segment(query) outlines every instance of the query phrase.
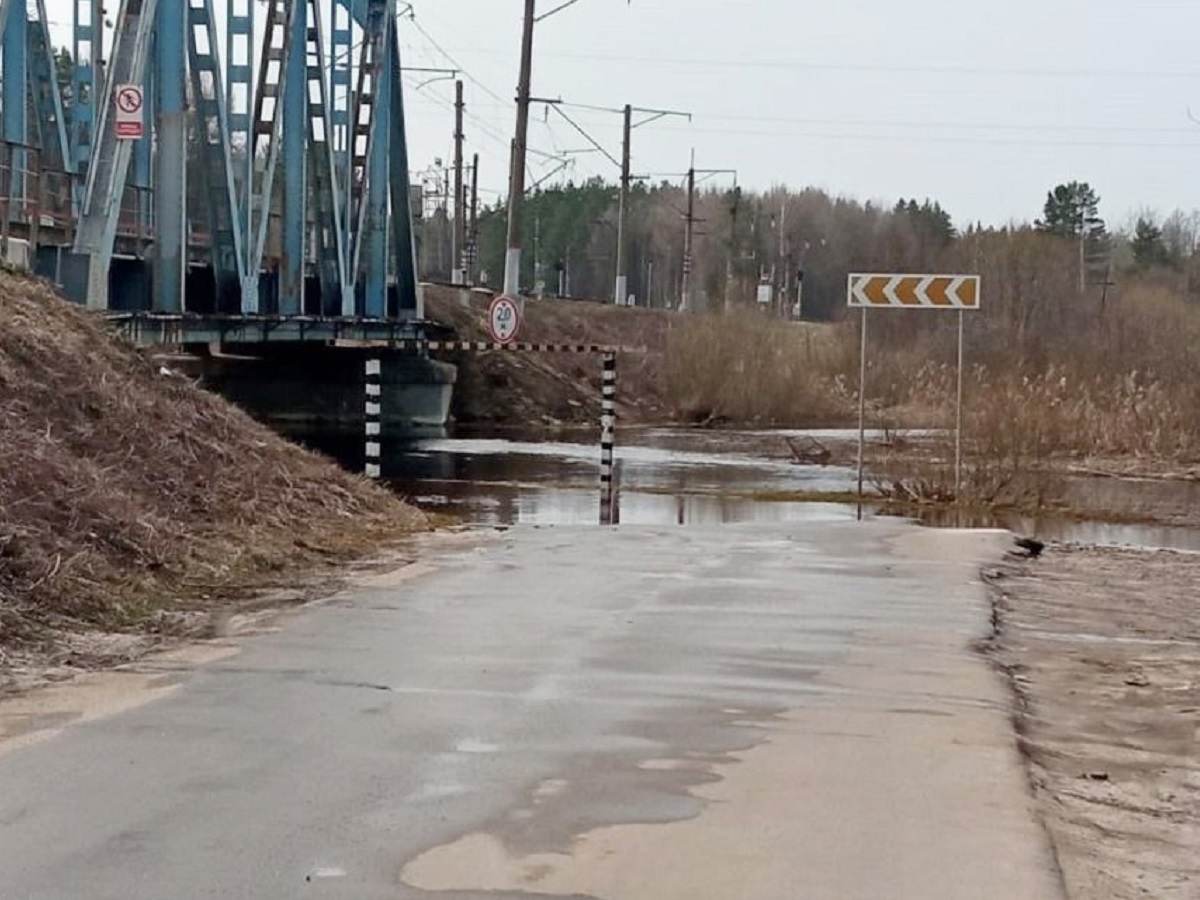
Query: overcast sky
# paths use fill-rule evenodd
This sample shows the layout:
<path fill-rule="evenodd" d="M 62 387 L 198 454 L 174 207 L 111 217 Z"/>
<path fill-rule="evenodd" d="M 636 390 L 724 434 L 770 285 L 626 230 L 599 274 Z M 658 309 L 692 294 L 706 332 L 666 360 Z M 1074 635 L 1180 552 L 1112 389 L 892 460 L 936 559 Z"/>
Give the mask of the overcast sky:
<path fill-rule="evenodd" d="M 614 109 L 627 103 L 692 112 L 694 121 L 661 120 L 634 131 L 634 170 L 640 173 L 681 173 L 694 146 L 699 168 L 735 168 L 744 187 L 818 186 L 835 193 L 892 203 L 901 196 L 937 198 L 960 224 L 1035 219 L 1050 186 L 1071 179 L 1090 181 L 1102 197 L 1102 214 L 1117 227 L 1138 209 L 1200 208 L 1200 126 L 1189 120 L 1189 105 L 1200 118 L 1200 61 L 1196 57 L 1200 4 L 1103 0 L 1009 0 L 1003 4 L 940 0 L 581 0 L 536 27 L 533 94 Z M 415 0 L 415 21 L 401 23 L 406 66 L 461 66 L 466 74 L 469 151 L 482 153 L 481 183 L 489 200 L 505 189 L 523 6 L 521 0 Z M 412 167 L 419 168 L 451 153 L 453 83 L 420 84 L 421 75 L 409 75 L 407 96 Z M 560 118 L 537 111 L 530 131 L 530 146 L 547 153 L 586 148 L 588 143 Z M 620 154 L 620 116 L 568 107 L 568 113 L 614 155 Z M 616 177 L 617 169 L 599 153 L 576 156 L 574 175 Z M 538 0 L 539 12 L 550 11 L 563 0 Z M 534 158 L 534 170 L 545 173 L 554 164 Z"/>
<path fill-rule="evenodd" d="M 986 5 L 975 0 L 581 0 L 536 26 L 534 94 L 585 105 L 618 108 L 625 104 L 690 111 L 694 120 L 664 119 L 634 131 L 634 170 L 641 174 L 683 172 L 694 147 L 698 168 L 735 169 L 743 187 L 818 186 L 834 193 L 891 203 L 900 197 L 936 198 L 960 225 L 1031 220 L 1039 215 L 1047 190 L 1064 180 L 1089 180 L 1102 196 L 1101 213 L 1118 228 L 1139 210 L 1200 209 L 1200 126 L 1189 119 L 1189 106 L 1200 118 L 1200 3 L 1086 0 L 1018 0 Z M 506 191 L 523 0 L 414 0 L 415 19 L 400 22 L 405 66 L 461 68 L 466 83 L 468 152 L 482 153 L 481 186 L 489 203 Z M 406 77 L 411 166 L 418 171 L 452 155 L 453 82 L 411 72 Z M 561 118 L 537 109 L 529 141 L 542 155 L 586 148 L 589 143 Z M 565 106 L 564 110 L 614 156 L 620 156 L 620 115 Z M 573 177 L 617 177 L 617 168 L 600 153 L 574 155 Z M 68 42 L 69 0 L 47 0 L 58 41 Z M 530 157 L 535 178 L 549 173 L 559 163 L 536 153 Z M 549 12 L 564 0 L 538 0 L 539 13 Z M 225 0 L 214 0 L 218 20 L 223 19 Z"/>

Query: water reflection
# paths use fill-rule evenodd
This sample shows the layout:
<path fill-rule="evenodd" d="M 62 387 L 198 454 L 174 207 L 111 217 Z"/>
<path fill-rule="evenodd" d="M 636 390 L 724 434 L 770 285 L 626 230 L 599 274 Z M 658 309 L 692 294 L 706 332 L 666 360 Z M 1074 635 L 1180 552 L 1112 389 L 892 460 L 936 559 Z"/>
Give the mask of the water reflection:
<path fill-rule="evenodd" d="M 412 441 L 385 461 L 384 473 L 394 488 L 427 509 L 447 512 L 469 522 L 487 525 L 514 524 L 557 525 L 593 524 L 602 521 L 603 508 L 598 479 L 599 446 L 582 442 L 455 438 Z M 853 509 L 837 505 L 794 502 L 762 502 L 764 495 L 843 491 L 850 488 L 853 476 L 850 470 L 799 465 L 710 449 L 703 435 L 688 434 L 693 449 L 682 449 L 680 432 L 658 431 L 639 434 L 645 445 L 619 447 L 616 456 L 618 494 L 614 502 L 613 518 L 624 524 L 705 524 L 829 520 L 854 517 Z"/>
<path fill-rule="evenodd" d="M 803 495 L 854 491 L 855 473 L 847 468 L 808 466 L 754 456 L 745 449 L 763 445 L 763 433 L 698 431 L 694 429 L 659 429 L 625 433 L 626 445 L 617 447 L 617 491 L 611 511 L 612 521 L 632 525 L 703 525 L 752 522 L 774 523 L 853 520 L 859 512 L 854 505 L 823 502 L 800 502 Z M 548 441 L 531 436 L 469 437 L 427 433 L 385 446 L 384 477 L 394 489 L 427 510 L 446 513 L 466 523 L 481 525 L 594 525 L 605 521 L 599 482 L 599 445 L 591 433 Z M 1158 547 L 1200 552 L 1200 530 L 1182 527 L 1084 522 L 1053 516 L 1032 517 L 1003 512 L 972 516 L 951 509 L 922 513 L 922 522 L 945 527 L 1000 527 L 1047 540 L 1115 546 Z M 1169 482 L 1135 482 L 1088 478 L 1071 480 L 1068 486 L 1075 508 L 1136 511 L 1142 508 L 1186 511 L 1200 501 L 1200 485 Z M 360 442 L 317 443 L 350 467 L 361 464 Z M 825 437 L 841 438 L 842 432 L 827 432 Z"/>

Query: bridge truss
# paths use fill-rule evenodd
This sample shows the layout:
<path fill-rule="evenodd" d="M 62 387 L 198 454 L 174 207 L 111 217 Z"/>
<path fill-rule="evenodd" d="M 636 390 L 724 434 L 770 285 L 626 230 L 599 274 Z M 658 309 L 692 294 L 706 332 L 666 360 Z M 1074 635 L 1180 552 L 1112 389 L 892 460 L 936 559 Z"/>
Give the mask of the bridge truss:
<path fill-rule="evenodd" d="M 360 319 L 390 322 L 423 319 L 415 262 L 396 0 L 122 0 L 107 40 L 102 0 L 74 0 L 70 61 L 57 58 L 43 0 L 0 0 L 0 243 L 25 240 L 37 270 L 61 283 L 69 296 L 94 308 L 146 314 Z M 129 84 L 142 87 L 144 137 L 130 140 L 117 135 L 116 93 Z"/>

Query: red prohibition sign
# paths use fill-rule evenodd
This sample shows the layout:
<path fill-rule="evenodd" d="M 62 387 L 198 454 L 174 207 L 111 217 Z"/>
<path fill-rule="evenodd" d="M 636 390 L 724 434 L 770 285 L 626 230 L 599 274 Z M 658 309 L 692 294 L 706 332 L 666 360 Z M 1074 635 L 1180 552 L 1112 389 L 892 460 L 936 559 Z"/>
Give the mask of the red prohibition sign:
<path fill-rule="evenodd" d="M 141 89 L 136 87 L 126 87 L 118 91 L 116 100 L 118 107 L 122 112 L 129 113 L 136 113 L 142 108 L 143 102 Z"/>

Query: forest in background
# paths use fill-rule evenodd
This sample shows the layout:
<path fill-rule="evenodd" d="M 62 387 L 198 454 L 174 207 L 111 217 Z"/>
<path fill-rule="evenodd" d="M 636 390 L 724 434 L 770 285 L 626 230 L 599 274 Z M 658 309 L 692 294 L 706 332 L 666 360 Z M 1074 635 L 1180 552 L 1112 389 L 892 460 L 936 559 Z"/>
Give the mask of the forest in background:
<path fill-rule="evenodd" d="M 1161 219 L 1146 211 L 1112 231 L 1098 214 L 1099 198 L 1090 184 L 1073 182 L 1055 187 L 1045 198 L 1030 197 L 1031 213 L 1040 213 L 1038 220 L 1001 226 L 957 225 L 937 200 L 903 199 L 891 205 L 834 196 L 816 188 L 797 191 L 779 187 L 763 193 L 710 187 L 698 191 L 695 204 L 694 308 L 711 311 L 758 306 L 760 284 L 773 286 L 772 311 L 794 318 L 799 295 L 801 318 L 818 321 L 839 320 L 845 305 L 845 277 L 852 271 L 981 271 L 996 267 L 1017 252 L 1022 269 L 1046 267 L 1035 280 L 1042 288 L 1074 286 L 1072 302 L 1092 302 L 1099 309 L 1127 282 L 1150 277 L 1161 287 L 1191 299 L 1200 299 L 1200 267 L 1196 258 L 1200 213 L 1177 211 Z M 611 300 L 616 266 L 617 186 L 594 178 L 583 183 L 542 188 L 531 193 L 524 207 L 525 233 L 522 286 L 528 293 Z M 663 182 L 656 185 L 634 184 L 627 220 L 629 291 L 641 307 L 676 308 L 681 295 L 687 197 L 685 187 Z M 451 271 L 450 220 L 443 205 L 435 204 L 418 229 L 422 277 L 448 281 Z M 479 282 L 494 287 L 502 276 L 507 208 L 501 204 L 481 210 L 478 224 Z"/>

